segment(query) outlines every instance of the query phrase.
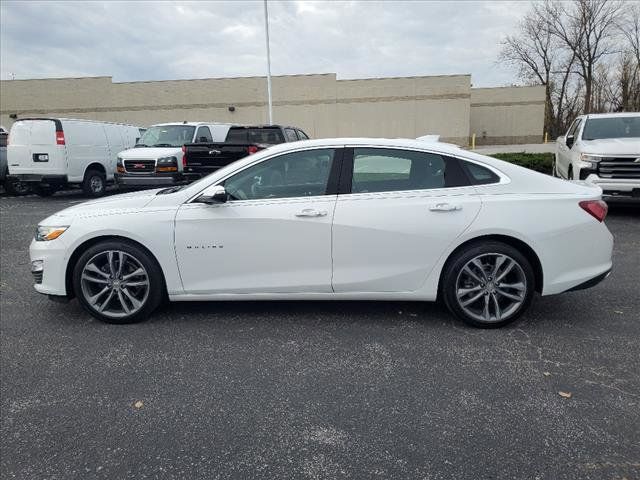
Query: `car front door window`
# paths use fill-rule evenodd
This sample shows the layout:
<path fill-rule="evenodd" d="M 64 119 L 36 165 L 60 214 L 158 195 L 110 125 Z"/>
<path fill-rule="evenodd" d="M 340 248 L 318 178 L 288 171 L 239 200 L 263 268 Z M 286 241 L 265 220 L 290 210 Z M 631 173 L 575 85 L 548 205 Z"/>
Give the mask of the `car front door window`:
<path fill-rule="evenodd" d="M 256 200 L 325 195 L 335 155 L 335 149 L 317 149 L 305 151 L 288 153 L 265 161 L 244 170 L 226 180 L 224 185 L 230 200 Z"/>

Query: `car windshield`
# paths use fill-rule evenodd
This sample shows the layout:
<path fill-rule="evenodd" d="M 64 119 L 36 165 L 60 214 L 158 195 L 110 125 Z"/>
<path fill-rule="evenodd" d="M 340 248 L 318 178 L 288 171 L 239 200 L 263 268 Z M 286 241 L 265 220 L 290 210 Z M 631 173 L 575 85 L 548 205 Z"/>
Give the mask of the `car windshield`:
<path fill-rule="evenodd" d="M 640 116 L 636 117 L 621 117 L 599 118 L 589 118 L 586 122 L 582 136 L 582 140 L 612 139 L 615 138 L 631 138 L 640 137 Z"/>
<path fill-rule="evenodd" d="M 195 127 L 187 125 L 165 125 L 161 126 L 152 126 L 145 132 L 138 142 L 136 146 L 141 147 L 180 147 L 186 143 L 191 143 L 193 138 Z"/>

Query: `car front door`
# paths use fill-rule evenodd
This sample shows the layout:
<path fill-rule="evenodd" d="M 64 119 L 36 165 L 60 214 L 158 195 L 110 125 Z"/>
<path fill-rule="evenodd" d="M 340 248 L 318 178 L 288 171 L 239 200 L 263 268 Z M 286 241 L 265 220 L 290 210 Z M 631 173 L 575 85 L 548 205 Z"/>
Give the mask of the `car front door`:
<path fill-rule="evenodd" d="M 384 148 L 354 148 L 352 157 L 345 155 L 345 169 L 349 158 L 353 158 L 352 175 L 346 175 L 351 181 L 349 186 L 341 182 L 341 188 L 350 192 L 339 195 L 334 216 L 333 237 L 333 288 L 335 292 L 408 292 L 418 290 L 445 250 L 470 224 L 479 212 L 481 203 L 457 159 L 426 152 Z"/>
<path fill-rule="evenodd" d="M 558 145 L 556 168 L 559 174 L 563 178 L 568 179 L 568 172 L 572 156 L 571 148 L 567 143 L 567 138 L 573 136 L 573 142 L 577 142 L 577 133 L 582 119 L 578 116 L 574 121 L 569 128 L 565 137 Z"/>
<path fill-rule="evenodd" d="M 331 292 L 331 229 L 336 200 L 337 179 L 343 150 L 338 148 L 321 148 L 282 154 L 250 166 L 232 175 L 222 182 L 229 199 L 225 203 L 206 204 L 195 201 L 183 205 L 177 212 L 175 224 L 175 245 L 177 258 L 185 292 L 193 294 Z"/>

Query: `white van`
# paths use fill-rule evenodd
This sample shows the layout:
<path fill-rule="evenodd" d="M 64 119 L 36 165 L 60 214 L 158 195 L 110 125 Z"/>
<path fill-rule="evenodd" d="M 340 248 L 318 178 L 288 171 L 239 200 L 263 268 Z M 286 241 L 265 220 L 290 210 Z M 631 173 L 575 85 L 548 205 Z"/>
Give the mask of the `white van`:
<path fill-rule="evenodd" d="M 139 127 L 123 124 L 76 119 L 56 118 L 29 118 L 17 120 L 11 128 L 8 142 L 7 157 L 10 176 L 19 181 L 29 183 L 38 195 L 47 196 L 66 186 L 79 185 L 88 196 L 97 197 L 104 194 L 107 182 L 113 182 L 118 152 L 133 147 L 141 135 Z"/>

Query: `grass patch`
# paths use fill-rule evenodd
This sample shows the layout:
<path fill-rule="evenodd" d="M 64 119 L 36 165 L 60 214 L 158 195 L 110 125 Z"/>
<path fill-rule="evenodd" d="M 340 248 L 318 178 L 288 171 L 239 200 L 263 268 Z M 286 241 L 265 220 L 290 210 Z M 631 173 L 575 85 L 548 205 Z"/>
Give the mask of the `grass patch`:
<path fill-rule="evenodd" d="M 491 155 L 491 156 L 498 159 L 547 174 L 551 174 L 554 156 L 554 153 L 499 153 Z"/>

